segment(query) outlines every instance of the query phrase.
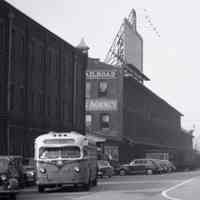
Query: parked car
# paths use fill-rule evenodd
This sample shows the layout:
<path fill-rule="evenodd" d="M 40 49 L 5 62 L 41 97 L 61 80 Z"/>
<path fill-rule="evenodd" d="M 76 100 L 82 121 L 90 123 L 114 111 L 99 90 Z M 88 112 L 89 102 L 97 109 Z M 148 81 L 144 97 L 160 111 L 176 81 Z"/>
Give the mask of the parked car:
<path fill-rule="evenodd" d="M 158 173 L 163 174 L 161 173 L 166 173 L 167 171 L 167 166 L 161 161 L 163 160 L 157 159 L 152 159 L 158 167 Z"/>
<path fill-rule="evenodd" d="M 0 197 L 6 198 L 4 197 L 6 197 L 9 199 L 14 200 L 16 199 L 16 195 L 18 192 L 19 187 L 22 180 L 21 174 L 20 163 L 21 158 L 16 156 L 0 156 Z"/>
<path fill-rule="evenodd" d="M 133 174 L 145 174 L 150 175 L 155 173 L 159 173 L 163 170 L 162 169 L 158 163 L 157 163 L 155 159 L 149 159 L 143 158 L 145 159 L 136 159 L 132 161 L 128 164 L 121 165 L 120 170 L 120 175 Z"/>
<path fill-rule="evenodd" d="M 36 171 L 35 164 L 33 158 L 25 158 L 23 161 L 23 170 L 25 182 L 25 185 L 29 186 L 30 185 L 34 185 L 36 182 Z"/>
<path fill-rule="evenodd" d="M 171 172 L 176 171 L 176 168 L 174 164 L 168 160 L 160 160 L 160 164 L 164 167 L 166 173 L 167 172 Z"/>
<path fill-rule="evenodd" d="M 103 176 L 105 176 L 112 177 L 113 173 L 113 168 L 108 161 L 104 160 L 99 160 L 97 161 L 98 169 L 98 176 L 103 178 Z"/>

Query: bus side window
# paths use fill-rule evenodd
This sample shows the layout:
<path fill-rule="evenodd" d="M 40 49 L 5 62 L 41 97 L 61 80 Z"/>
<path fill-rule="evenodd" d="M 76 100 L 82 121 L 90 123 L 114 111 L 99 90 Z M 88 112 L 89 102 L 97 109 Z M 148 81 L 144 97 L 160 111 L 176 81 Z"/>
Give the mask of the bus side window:
<path fill-rule="evenodd" d="M 83 149 L 83 157 L 87 157 L 88 155 L 88 149 L 89 148 L 85 147 Z"/>

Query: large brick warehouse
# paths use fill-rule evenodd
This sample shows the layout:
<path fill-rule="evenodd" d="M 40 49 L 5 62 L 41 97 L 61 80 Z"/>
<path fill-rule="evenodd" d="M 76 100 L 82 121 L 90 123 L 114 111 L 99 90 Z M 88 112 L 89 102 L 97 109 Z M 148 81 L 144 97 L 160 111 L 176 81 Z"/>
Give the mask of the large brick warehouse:
<path fill-rule="evenodd" d="M 84 121 L 85 115 L 84 111 L 85 93 L 85 70 L 87 63 L 87 56 L 80 51 L 58 37 L 4 1 L 0 1 L 0 154 L 11 154 L 29 156 L 33 155 L 34 138 L 41 134 L 51 130 L 65 131 L 70 130 L 75 130 L 84 133 Z"/>

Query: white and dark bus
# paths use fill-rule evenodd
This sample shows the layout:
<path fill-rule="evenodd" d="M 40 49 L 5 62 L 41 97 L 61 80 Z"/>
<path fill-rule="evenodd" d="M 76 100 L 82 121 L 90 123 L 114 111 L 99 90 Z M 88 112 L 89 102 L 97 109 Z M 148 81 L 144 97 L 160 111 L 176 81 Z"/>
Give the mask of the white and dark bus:
<path fill-rule="evenodd" d="M 37 184 L 39 192 L 44 192 L 45 188 L 66 186 L 70 185 L 83 187 L 85 190 L 89 190 L 92 185 L 97 185 L 97 151 L 96 142 L 86 136 L 80 134 L 76 132 L 67 132 L 63 133 L 53 132 L 49 132 L 49 133 L 41 135 L 35 139 L 35 151 L 34 155 L 36 163 L 37 175 Z"/>

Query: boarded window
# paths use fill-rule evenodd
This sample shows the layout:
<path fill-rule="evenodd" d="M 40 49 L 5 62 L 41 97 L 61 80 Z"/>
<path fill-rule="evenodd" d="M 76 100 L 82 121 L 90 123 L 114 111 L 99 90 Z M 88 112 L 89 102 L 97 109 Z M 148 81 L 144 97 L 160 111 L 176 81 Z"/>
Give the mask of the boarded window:
<path fill-rule="evenodd" d="M 91 96 L 91 82 L 86 82 L 86 98 L 90 98 Z"/>
<path fill-rule="evenodd" d="M 108 114 L 101 114 L 100 117 L 100 125 L 101 129 L 109 129 L 110 127 L 110 115 Z"/>
<path fill-rule="evenodd" d="M 86 128 L 87 127 L 91 127 L 92 123 L 92 115 L 90 114 L 86 114 L 85 121 Z"/>
<path fill-rule="evenodd" d="M 108 90 L 108 83 L 105 81 L 101 81 L 99 82 L 98 95 L 99 97 L 103 97 L 107 96 Z"/>

